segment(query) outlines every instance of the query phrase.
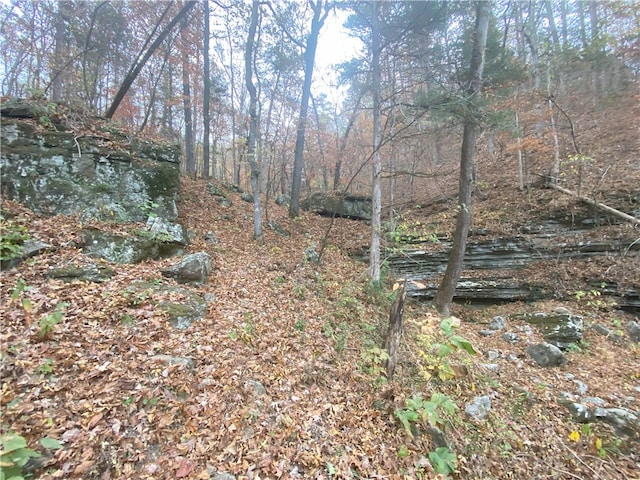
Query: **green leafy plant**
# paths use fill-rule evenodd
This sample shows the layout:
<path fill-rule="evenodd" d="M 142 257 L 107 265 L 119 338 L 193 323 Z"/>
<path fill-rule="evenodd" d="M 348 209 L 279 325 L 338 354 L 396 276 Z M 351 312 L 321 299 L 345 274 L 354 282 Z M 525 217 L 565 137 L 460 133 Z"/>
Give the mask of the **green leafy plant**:
<path fill-rule="evenodd" d="M 462 336 L 455 334 L 454 329 L 454 321 L 453 317 L 447 317 L 441 321 L 440 326 L 441 337 L 443 337 L 441 341 L 434 341 L 433 336 L 428 330 L 423 328 L 422 333 L 418 336 L 418 340 L 422 347 L 418 352 L 423 361 L 420 366 L 421 372 L 426 379 L 430 379 L 435 376 L 442 381 L 445 381 L 455 377 L 455 372 L 452 367 L 449 360 L 452 355 L 456 352 L 463 351 L 474 356 L 476 352 L 472 344 Z"/>
<path fill-rule="evenodd" d="M 31 301 L 28 297 L 23 294 L 33 288 L 31 286 L 27 286 L 24 279 L 20 278 L 17 282 L 13 289 L 11 297 L 10 303 L 20 300 L 20 304 L 26 313 L 30 313 L 33 309 L 33 305 Z"/>
<path fill-rule="evenodd" d="M 23 479 L 22 473 L 22 469 L 31 457 L 39 457 L 40 454 L 34 450 L 28 448 L 26 440 L 21 436 L 10 432 L 0 436 L 0 442 L 2 445 L 2 450 L 0 453 L 0 476 L 2 479 L 15 480 L 19 480 Z"/>
<path fill-rule="evenodd" d="M 440 447 L 429 453 L 429 459 L 436 472 L 442 475 L 447 476 L 455 472 L 457 467 L 457 458 L 456 454 L 446 447 Z"/>
<path fill-rule="evenodd" d="M 36 368 L 36 373 L 43 375 L 48 375 L 52 374 L 53 370 L 54 361 L 51 359 L 45 359 L 45 361 Z"/>
<path fill-rule="evenodd" d="M 155 211 L 159 206 L 159 204 L 150 199 L 147 199 L 143 205 L 139 207 L 143 214 L 149 217 L 153 218 L 157 217 L 157 213 Z"/>
<path fill-rule="evenodd" d="M 20 224 L 11 220 L 7 220 L 0 214 L 0 260 L 3 261 L 9 260 L 20 257 L 23 252 L 23 244 L 29 237 L 27 234 L 27 228 Z"/>
<path fill-rule="evenodd" d="M 434 392 L 429 400 L 425 400 L 419 395 L 406 400 L 406 405 L 404 409 L 396 409 L 394 412 L 395 417 L 400 421 L 408 434 L 412 437 L 418 432 L 418 424 L 425 423 L 432 426 L 436 426 L 444 422 L 444 417 L 442 413 L 447 414 L 453 414 L 458 408 L 456 404 L 446 395 L 438 392 Z"/>
<path fill-rule="evenodd" d="M 387 236 L 390 241 L 395 244 L 408 243 L 422 243 L 426 242 L 435 243 L 439 243 L 438 232 L 432 225 L 426 225 L 418 221 L 406 221 L 400 218 L 400 222 L 392 229 L 387 232 Z M 386 229 L 390 229 L 388 225 Z"/>
<path fill-rule="evenodd" d="M 0 480 L 24 480 L 23 468 L 31 458 L 41 457 L 41 454 L 32 449 L 28 448 L 26 440 L 21 436 L 9 431 L 0 435 Z M 58 440 L 49 437 L 45 437 L 40 440 L 41 447 L 52 450 L 62 448 Z"/>
<path fill-rule="evenodd" d="M 616 305 L 615 301 L 602 298 L 602 291 L 606 287 L 606 283 L 603 282 L 600 289 L 592 289 L 587 291 L 583 290 L 576 291 L 574 295 L 577 301 L 585 304 L 586 306 L 598 311 L 605 311 L 610 309 Z"/>
<path fill-rule="evenodd" d="M 44 339 L 49 337 L 53 331 L 55 326 L 63 320 L 66 309 L 68 305 L 66 302 L 59 302 L 56 306 L 54 311 L 45 315 L 40 319 L 39 324 L 40 329 L 38 334 L 39 338 Z"/>
<path fill-rule="evenodd" d="M 401 445 L 398 450 L 397 454 L 399 459 L 402 459 L 407 457 L 410 453 L 407 446 L 405 445 Z"/>
<path fill-rule="evenodd" d="M 388 353 L 383 349 L 376 346 L 364 351 L 361 353 L 362 363 L 362 370 L 366 373 L 373 375 L 376 379 L 375 381 L 376 385 L 385 383 L 386 379 L 385 374 L 386 370 L 384 365 L 386 360 L 389 358 Z"/>

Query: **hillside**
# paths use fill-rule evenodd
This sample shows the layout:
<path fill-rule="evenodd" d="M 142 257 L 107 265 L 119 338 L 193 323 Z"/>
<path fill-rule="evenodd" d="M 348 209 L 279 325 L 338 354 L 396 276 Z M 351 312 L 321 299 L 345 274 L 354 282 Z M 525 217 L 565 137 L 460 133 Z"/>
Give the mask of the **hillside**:
<path fill-rule="evenodd" d="M 213 295 L 205 318 L 184 331 L 171 327 L 149 299 L 127 296 L 127 285 L 138 278 L 167 284 L 159 270 L 172 260 L 119 267 L 108 283 L 64 282 L 45 277 L 50 265 L 83 263 L 83 257 L 73 245 L 80 228 L 75 218 L 41 218 L 8 201 L 3 205 L 29 226 L 29 234 L 58 248 L 2 274 L 3 423 L 24 436 L 34 448 L 41 437 L 58 438 L 65 446 L 38 460 L 36 478 L 225 478 L 214 474 L 227 472 L 241 478 L 433 478 L 427 455 L 435 446 L 419 421 L 417 427 L 422 433 L 411 438 L 392 413 L 417 394 L 429 398 L 434 391 L 448 394 L 461 409 L 446 416 L 444 431 L 458 457 L 459 478 L 636 478 L 638 470 L 637 449 L 605 423 L 593 423 L 585 431 L 556 400 L 561 391 L 574 392 L 578 379 L 586 385 L 590 396 L 638 411 L 638 347 L 625 340 L 617 344 L 587 328 L 582 346 L 567 353 L 568 365 L 550 370 L 533 365 L 524 352 L 525 345 L 479 334 L 494 315 L 553 308 L 561 304 L 494 306 L 478 310 L 459 307 L 460 332 L 480 352 L 477 357 L 454 356 L 459 372 L 455 378 L 442 383 L 420 375 L 421 353 L 427 346 L 415 340 L 419 332 L 436 335 L 438 320 L 427 305 L 409 304 L 400 367 L 394 382 L 384 382 L 377 348 L 385 327 L 390 286 L 377 291 L 366 284 L 366 266 L 351 260 L 345 252 L 368 241 L 365 224 L 337 218 L 322 265 L 304 261 L 304 251 L 320 242 L 329 220 L 307 214 L 292 222 L 284 208 L 269 204 L 268 217 L 292 233 L 287 239 L 268 229 L 263 247 L 251 240 L 252 206 L 230 192 L 232 207 L 221 207 L 207 191 L 207 182 L 184 180 L 181 195 L 182 221 L 197 235 L 189 249 L 211 253 L 216 270 L 201 292 Z M 578 302 L 562 305 L 616 331 L 633 315 Z M 39 320 L 59 302 L 68 303 L 63 319 L 45 341 L 38 338 Z M 482 393 L 491 396 L 492 408 L 486 421 L 474 422 L 463 411 L 465 403 Z M 11 297 L 21 278 L 26 286 L 18 296 Z M 499 371 L 486 370 L 488 352 Z M 203 240 L 210 230 L 218 241 L 210 245 Z M 175 357 L 174 364 L 158 360 L 158 354 Z M 26 295 L 33 303 L 27 309 L 19 303 Z M 509 329 L 523 329 L 524 325 L 510 322 Z M 540 340 L 535 330 L 526 341 Z"/>

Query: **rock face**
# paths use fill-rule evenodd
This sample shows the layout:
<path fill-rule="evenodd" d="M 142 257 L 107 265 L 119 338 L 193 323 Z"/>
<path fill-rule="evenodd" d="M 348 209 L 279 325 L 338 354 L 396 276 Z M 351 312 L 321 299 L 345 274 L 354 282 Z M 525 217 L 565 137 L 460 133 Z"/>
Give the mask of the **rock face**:
<path fill-rule="evenodd" d="M 73 132 L 37 129 L 33 124 L 11 117 L 3 110 L 1 137 L 0 165 L 2 169 L 1 187 L 9 199 L 17 200 L 36 212 L 46 214 L 79 214 L 83 221 L 92 219 L 123 222 L 146 221 L 151 214 L 171 221 L 177 219 L 176 198 L 179 181 L 179 146 L 172 144 L 161 145 L 132 138 L 126 141 L 123 134 L 106 128 L 103 133 L 79 135 Z"/>
<path fill-rule="evenodd" d="M 322 215 L 343 217 L 352 219 L 363 220 L 371 220 L 371 198 L 366 196 L 351 195 L 338 192 L 320 192 L 312 195 L 302 201 L 300 206 L 305 210 L 315 212 Z"/>
<path fill-rule="evenodd" d="M 467 245 L 464 261 L 464 270 L 456 287 L 455 298 L 459 300 L 473 300 L 481 302 L 508 301 L 534 301 L 546 298 L 560 298 L 559 293 L 543 283 L 539 283 L 518 272 L 533 264 L 550 260 L 566 261 L 581 260 L 624 252 L 630 244 L 629 255 L 637 255 L 640 250 L 640 242 L 634 242 L 635 238 L 625 239 L 566 243 L 554 240 L 554 233 L 533 233 L 511 237 L 483 239 L 481 234 L 471 235 Z M 438 238 L 436 246 L 430 242 L 408 242 L 400 255 L 388 255 L 387 261 L 393 277 L 416 281 L 407 283 L 407 295 L 411 297 L 430 299 L 434 297 L 439 285 L 439 279 L 446 269 L 452 242 L 445 238 Z M 620 308 L 640 309 L 640 292 L 636 285 L 621 287 L 612 277 L 603 286 L 600 278 L 597 286 L 602 295 L 616 296 Z M 368 257 L 368 251 L 357 253 L 357 258 L 366 261 Z M 422 249 L 419 243 L 427 243 Z"/>

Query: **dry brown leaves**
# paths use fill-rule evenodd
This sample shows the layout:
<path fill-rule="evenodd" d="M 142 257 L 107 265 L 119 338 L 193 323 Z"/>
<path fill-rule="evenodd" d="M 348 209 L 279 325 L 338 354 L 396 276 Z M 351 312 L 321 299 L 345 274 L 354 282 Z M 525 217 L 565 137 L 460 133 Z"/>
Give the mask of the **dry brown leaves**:
<path fill-rule="evenodd" d="M 568 372 L 588 378 L 590 393 L 606 399 L 630 394 L 637 379 L 638 351 L 613 345 L 590 333 L 588 352 L 570 354 L 570 366 L 548 372 L 535 367 L 524 357 L 523 348 L 476 334 L 486 320 L 506 309 L 461 310 L 462 332 L 481 352 L 491 349 L 515 355 L 523 363 L 504 361 L 496 378 L 481 369 L 482 358 L 469 365 L 468 376 L 444 385 L 424 384 L 416 374 L 416 330 L 432 314 L 419 305 L 408 308 L 403 358 L 397 380 L 386 387 L 366 367 L 362 354 L 379 343 L 387 315 L 385 302 L 375 301 L 366 286 L 366 266 L 350 260 L 345 253 L 367 244 L 367 225 L 347 220 L 336 219 L 321 266 L 304 261 L 304 250 L 321 242 L 329 220 L 308 215 L 291 221 L 283 208 L 269 204 L 268 216 L 292 233 L 287 239 L 266 228 L 263 246 L 252 241 L 252 207 L 229 191 L 232 207 L 223 207 L 207 192 L 206 183 L 185 179 L 181 195 L 182 222 L 196 234 L 191 251 L 207 250 L 216 265 L 209 283 L 198 290 L 216 295 L 205 318 L 183 331 L 172 328 L 150 300 L 133 303 L 125 290 L 132 281 L 161 279 L 160 269 L 173 260 L 114 266 L 116 274 L 106 283 L 63 282 L 45 277 L 50 267 L 88 261 L 78 249 L 81 226 L 75 218 L 44 218 L 14 205 L 8 205 L 27 224 L 31 235 L 52 244 L 55 249 L 2 273 L 2 422 L 34 446 L 44 436 L 60 439 L 65 448 L 47 454 L 47 461 L 35 473 L 40 478 L 160 479 L 179 478 L 206 479 L 216 472 L 230 472 L 238 478 L 435 478 L 426 456 L 432 447 L 427 436 L 408 437 L 392 416 L 394 409 L 403 407 L 405 398 L 441 389 L 460 405 L 481 393 L 494 396 L 494 410 L 486 424 L 474 424 L 461 413 L 446 430 L 459 456 L 460 478 L 533 478 L 553 475 L 557 478 L 633 478 L 634 460 L 624 451 L 599 459 L 588 442 L 571 445 L 567 435 L 576 428 L 553 395 L 572 386 L 563 374 Z M 39 321 L 63 301 L 66 305 L 64 318 L 45 339 L 38 339 Z M 192 359 L 195 366 L 163 362 L 158 354 Z M 599 321 L 612 323 L 615 319 L 607 313 L 596 312 Z M 203 238 L 209 230 L 219 241 L 208 245 Z M 533 398 L 524 398 L 515 387 L 527 388 Z M 604 427 L 596 432 L 604 438 L 615 438 Z M 20 278 L 27 287 L 14 296 Z M 30 299 L 28 312 L 21 301 Z M 408 456 L 397 455 L 406 446 Z"/>

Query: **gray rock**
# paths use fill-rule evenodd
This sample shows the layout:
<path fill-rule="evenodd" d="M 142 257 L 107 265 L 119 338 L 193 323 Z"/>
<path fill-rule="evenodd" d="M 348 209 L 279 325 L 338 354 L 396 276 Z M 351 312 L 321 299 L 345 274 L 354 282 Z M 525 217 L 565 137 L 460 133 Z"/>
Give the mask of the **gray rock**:
<path fill-rule="evenodd" d="M 288 206 L 290 203 L 290 197 L 287 197 L 289 196 L 283 194 L 279 194 L 275 199 L 275 203 L 280 206 Z"/>
<path fill-rule="evenodd" d="M 201 284 L 206 283 L 212 268 L 211 257 L 205 252 L 199 252 L 185 256 L 179 263 L 167 268 L 162 269 L 162 275 L 173 278 L 179 283 Z"/>
<path fill-rule="evenodd" d="M 554 311 L 555 313 L 561 315 L 571 315 L 571 311 L 565 307 L 559 306 L 554 309 Z"/>
<path fill-rule="evenodd" d="M 187 357 L 180 357 L 162 354 L 158 354 L 151 357 L 152 360 L 161 362 L 170 365 L 183 365 L 191 369 L 195 367 L 195 362 L 193 358 Z"/>
<path fill-rule="evenodd" d="M 98 230 L 94 228 L 83 228 L 84 243 L 82 249 L 84 254 L 96 258 L 101 258 L 115 263 L 126 264 L 134 264 L 150 259 L 155 260 L 173 256 L 183 251 L 183 245 L 173 242 L 167 242 L 160 238 L 153 238 L 149 235 L 140 236 L 136 233 L 129 236 L 124 236 Z"/>
<path fill-rule="evenodd" d="M 584 395 L 587 393 L 588 389 L 587 385 L 583 382 L 579 380 L 572 380 L 575 382 L 577 386 L 577 391 L 579 395 Z"/>
<path fill-rule="evenodd" d="M 52 268 L 47 272 L 46 276 L 50 278 L 59 279 L 67 282 L 76 280 L 94 282 L 98 283 L 108 281 L 112 276 L 114 272 L 113 269 L 107 266 L 99 266 L 93 263 L 89 263 L 84 265 L 70 265 Z"/>
<path fill-rule="evenodd" d="M 636 321 L 629 321 L 626 326 L 626 331 L 631 341 L 636 342 L 640 342 L 640 324 Z"/>
<path fill-rule="evenodd" d="M 478 333 L 483 336 L 488 337 L 495 335 L 497 332 L 496 330 L 492 330 L 484 329 L 485 330 L 480 330 Z"/>
<path fill-rule="evenodd" d="M 174 223 L 160 217 L 149 217 L 147 221 L 148 232 L 151 239 L 157 239 L 167 243 L 177 243 L 184 246 L 189 245 L 189 238 L 186 230 L 182 225 Z"/>
<path fill-rule="evenodd" d="M 496 360 L 500 357 L 500 354 L 498 352 L 491 350 L 488 351 L 484 353 L 487 359 L 491 362 L 493 362 Z"/>
<path fill-rule="evenodd" d="M 568 349 L 571 345 L 580 343 L 582 339 L 584 322 L 582 316 L 565 313 L 550 313 L 538 312 L 531 314 L 514 315 L 515 318 L 521 319 L 536 326 L 541 332 L 547 342 L 552 344 L 561 349 Z"/>
<path fill-rule="evenodd" d="M 279 235 L 283 237 L 289 237 L 290 233 L 283 227 L 277 222 L 273 220 L 268 221 L 268 226 Z"/>
<path fill-rule="evenodd" d="M 145 222 L 150 214 L 170 220 L 177 218 L 176 200 L 179 181 L 180 145 L 154 143 L 128 135 L 128 141 L 119 146 L 117 141 L 124 138 L 124 134 L 113 129 L 100 135 L 80 134 L 70 131 L 35 131 L 33 126 L 23 121 L 3 118 L 1 135 L 0 164 L 2 171 L 2 187 L 8 198 L 18 201 L 38 213 L 49 215 L 64 215 L 79 214 L 80 218 L 122 222 Z"/>
<path fill-rule="evenodd" d="M 322 215 L 343 217 L 362 220 L 371 220 L 371 198 L 366 196 L 360 196 L 348 194 L 344 194 L 341 192 L 318 192 L 303 200 L 300 205 L 302 209 L 315 212 Z"/>
<path fill-rule="evenodd" d="M 442 430 L 435 426 L 428 425 L 425 430 L 429 436 L 431 440 L 432 445 L 434 446 L 433 451 L 437 448 L 449 448 L 451 446 Z"/>
<path fill-rule="evenodd" d="M 491 321 L 489 324 L 488 329 L 493 330 L 501 330 L 505 328 L 506 326 L 506 321 L 504 317 L 500 316 L 495 316 Z"/>
<path fill-rule="evenodd" d="M 465 413 L 474 419 L 479 421 L 484 420 L 491 409 L 491 400 L 489 396 L 485 395 L 476 397 L 470 402 L 466 404 L 465 409 Z"/>
<path fill-rule="evenodd" d="M 204 235 L 204 239 L 207 244 L 215 244 L 219 243 L 219 241 L 210 230 Z"/>
<path fill-rule="evenodd" d="M 559 348 L 549 343 L 543 343 L 541 344 L 531 345 L 526 348 L 527 354 L 539 365 L 545 367 L 563 366 L 568 362 Z"/>
<path fill-rule="evenodd" d="M 53 246 L 35 239 L 26 239 L 22 245 L 22 251 L 19 257 L 1 261 L 0 266 L 2 270 L 10 269 L 18 265 L 27 258 L 33 257 L 42 253 L 51 248 Z"/>
<path fill-rule="evenodd" d="M 593 421 L 595 418 L 594 413 L 586 406 L 582 404 L 573 402 L 565 402 L 564 404 L 567 408 L 571 414 L 573 420 L 579 423 L 587 423 Z"/>
<path fill-rule="evenodd" d="M 319 253 L 317 252 L 315 244 L 306 249 L 304 253 L 304 260 L 315 264 L 318 265 L 321 263 L 321 259 Z"/>
<path fill-rule="evenodd" d="M 217 473 L 213 474 L 210 474 L 210 480 L 236 480 L 235 476 L 229 473 Z"/>
<path fill-rule="evenodd" d="M 502 339 L 510 343 L 516 343 L 519 339 L 518 335 L 515 333 L 511 332 L 507 332 L 502 335 Z"/>
<path fill-rule="evenodd" d="M 496 373 L 500 371 L 500 365 L 492 363 L 487 363 L 489 364 L 481 364 L 482 367 L 489 371 Z"/>
<path fill-rule="evenodd" d="M 592 404 L 596 406 L 603 407 L 606 403 L 604 400 L 598 397 L 583 397 L 580 401 L 584 404 Z"/>
<path fill-rule="evenodd" d="M 266 395 L 267 391 L 263 384 L 261 382 L 254 380 L 248 380 L 244 382 L 244 388 L 257 396 L 261 396 Z"/>
<path fill-rule="evenodd" d="M 132 305 L 137 305 L 144 302 L 149 302 L 167 315 L 169 320 L 170 324 L 179 329 L 186 329 L 195 321 L 203 318 L 206 311 L 207 303 L 203 298 L 191 290 L 186 288 L 170 285 L 164 285 L 141 281 L 135 281 L 126 290 L 127 295 L 131 298 Z M 167 297 L 180 297 L 183 299 L 178 302 L 162 300 Z"/>
<path fill-rule="evenodd" d="M 622 434 L 629 435 L 635 438 L 640 438 L 640 419 L 637 413 L 625 408 L 601 408 L 599 407 L 595 409 L 595 417 L 614 427 L 617 432 Z"/>

